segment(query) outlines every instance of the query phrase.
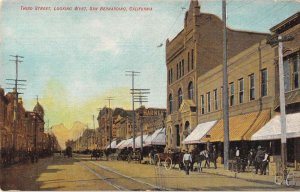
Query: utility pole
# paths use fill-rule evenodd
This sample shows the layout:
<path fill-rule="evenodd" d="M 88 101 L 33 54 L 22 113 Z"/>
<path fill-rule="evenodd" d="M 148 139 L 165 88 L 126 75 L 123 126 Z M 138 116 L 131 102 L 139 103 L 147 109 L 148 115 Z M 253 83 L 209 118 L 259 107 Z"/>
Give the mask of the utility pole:
<path fill-rule="evenodd" d="M 113 118 L 113 111 L 111 108 L 111 118 L 110 123 L 109 138 L 109 146 L 111 147 L 109 147 L 111 150 L 112 136 L 112 132 Z M 114 97 L 107 97 L 106 100 L 108 100 L 109 104 L 109 110 L 110 108 L 110 103 L 113 99 L 114 101 Z"/>
<path fill-rule="evenodd" d="M 96 143 L 96 147 L 97 149 L 97 145 L 96 142 L 97 144 L 96 140 L 97 139 L 96 134 L 95 124 L 95 120 L 94 113 L 92 117 L 93 117 L 93 126 L 94 132 L 93 145 L 95 145 Z"/>
<path fill-rule="evenodd" d="M 133 119 L 133 150 L 135 153 L 135 113 L 134 102 L 135 104 L 134 99 L 134 94 L 132 94 L 132 103 Z M 137 77 L 140 72 L 134 71 L 126 71 L 127 75 L 126 73 L 126 76 L 131 76 L 132 78 L 132 90 L 134 90 L 134 78 L 136 75 Z"/>
<path fill-rule="evenodd" d="M 148 102 L 148 98 L 146 94 L 150 94 L 150 89 L 131 89 L 131 94 L 132 94 L 134 98 L 134 102 L 139 102 L 140 104 L 139 117 L 140 115 L 140 123 L 141 139 L 141 154 L 143 154 L 143 120 L 144 112 L 142 108 L 141 108 L 143 103 L 147 103 Z"/>
<path fill-rule="evenodd" d="M 228 169 L 229 167 L 229 149 L 230 145 L 229 136 L 229 118 L 228 99 L 228 83 L 227 64 L 227 32 L 226 19 L 227 21 L 226 14 L 226 0 L 222 0 L 222 18 L 224 27 L 223 28 L 223 57 L 224 61 L 223 66 L 223 116 L 224 136 L 224 169 Z"/>
<path fill-rule="evenodd" d="M 292 41 L 294 38 L 291 36 L 284 36 L 278 35 L 278 39 L 268 40 L 268 42 L 266 42 L 272 46 L 274 46 L 278 44 L 278 52 L 279 58 L 278 62 L 279 72 L 279 78 L 280 106 L 280 113 L 281 133 L 281 153 L 282 169 L 284 170 L 286 169 L 287 155 L 287 147 L 286 142 L 287 144 L 286 131 L 286 110 L 285 105 L 286 107 L 285 100 L 284 80 L 283 57 L 283 42 Z"/>
<path fill-rule="evenodd" d="M 9 89 L 13 89 L 13 93 L 15 94 L 14 109 L 13 122 L 14 120 L 13 127 L 14 127 L 13 130 L 13 150 L 15 150 L 16 146 L 16 132 L 18 124 L 18 106 L 19 94 L 24 94 L 17 91 L 20 89 L 26 89 L 24 88 L 20 88 L 17 86 L 23 86 L 26 84 L 19 84 L 19 82 L 26 82 L 26 80 L 22 80 L 18 79 L 18 69 L 19 63 L 24 62 L 19 58 L 23 59 L 24 58 L 23 56 L 15 55 L 9 55 L 15 59 L 11 60 L 9 60 L 15 62 L 16 68 L 15 67 L 16 72 L 15 75 L 15 79 L 5 79 L 9 81 L 14 81 L 14 84 L 10 83 L 8 83 L 6 84 L 13 85 L 14 85 L 14 88 L 7 88 Z"/>

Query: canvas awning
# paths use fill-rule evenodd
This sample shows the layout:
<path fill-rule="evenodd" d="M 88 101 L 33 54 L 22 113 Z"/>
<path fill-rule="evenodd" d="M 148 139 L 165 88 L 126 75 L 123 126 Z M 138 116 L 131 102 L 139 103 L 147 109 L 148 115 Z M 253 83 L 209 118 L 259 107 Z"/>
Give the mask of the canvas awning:
<path fill-rule="evenodd" d="M 166 145 L 166 139 L 165 128 L 163 128 L 151 142 L 152 145 Z"/>
<path fill-rule="evenodd" d="M 141 136 L 139 136 L 135 138 L 135 148 L 141 148 Z M 149 136 L 147 135 L 143 135 L 143 145 L 144 147 L 145 139 Z M 133 142 L 132 142 L 130 147 L 133 147 Z"/>
<path fill-rule="evenodd" d="M 120 147 L 124 144 L 124 142 L 128 141 L 127 140 L 123 140 L 118 144 L 117 144 L 116 148 L 121 149 Z"/>
<path fill-rule="evenodd" d="M 146 138 L 145 142 L 145 146 L 154 145 L 166 145 L 166 141 L 165 128 L 159 128 L 161 129 L 157 129 L 152 135 L 147 138 Z"/>
<path fill-rule="evenodd" d="M 250 140 L 252 135 L 265 125 L 270 119 L 270 111 L 268 110 L 265 110 L 261 111 L 234 116 L 229 118 L 229 137 L 230 141 Z M 223 142 L 224 140 L 224 136 L 223 119 L 220 119 L 215 125 L 212 129 L 208 132 L 206 137 L 201 139 L 201 142 Z"/>
<path fill-rule="evenodd" d="M 201 143 L 201 141 L 200 141 L 215 124 L 216 124 L 217 120 L 213 121 L 211 121 L 199 124 L 197 126 L 186 138 L 183 142 L 183 144 L 192 144 Z"/>
<path fill-rule="evenodd" d="M 119 143 L 116 147 L 116 148 L 121 149 L 126 148 L 124 147 L 128 147 L 127 146 L 130 142 L 130 141 L 134 140 L 132 138 L 130 139 L 124 140 Z"/>
<path fill-rule="evenodd" d="M 113 142 L 112 140 L 111 147 L 112 149 L 116 148 L 117 144 L 117 141 L 115 139 Z M 110 148 L 110 144 L 109 143 L 106 147 L 106 149 Z"/>
<path fill-rule="evenodd" d="M 265 125 L 258 131 L 254 134 L 252 135 L 251 140 L 269 140 L 280 139 L 281 137 L 281 130 L 280 115 L 277 115 L 274 117 Z M 295 113 L 291 114 L 287 114 L 286 117 L 286 132 L 287 138 L 293 138 L 300 137 L 300 113 Z"/>

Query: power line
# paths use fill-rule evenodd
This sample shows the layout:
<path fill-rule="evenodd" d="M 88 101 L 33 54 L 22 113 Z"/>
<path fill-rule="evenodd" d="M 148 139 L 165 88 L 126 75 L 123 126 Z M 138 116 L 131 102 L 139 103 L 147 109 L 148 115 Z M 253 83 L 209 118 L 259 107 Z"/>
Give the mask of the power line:
<path fill-rule="evenodd" d="M 133 119 L 133 151 L 135 151 L 135 111 L 134 102 L 135 104 L 134 94 L 132 94 L 132 103 Z M 135 76 L 139 76 L 140 72 L 136 71 L 124 71 L 126 72 L 125 76 L 131 76 L 132 80 L 132 89 L 130 90 L 134 90 L 134 78 Z"/>
<path fill-rule="evenodd" d="M 18 79 L 18 76 L 19 64 L 23 62 L 23 61 L 19 59 L 23 59 L 25 57 L 18 55 L 11 55 L 9 56 L 15 58 L 10 60 L 11 61 L 15 62 L 16 67 L 15 70 L 15 79 L 5 79 L 8 81 L 14 81 L 14 88 L 7 88 L 9 89 L 13 89 L 13 93 L 15 94 L 14 109 L 14 118 L 13 116 L 14 123 L 13 138 L 13 150 L 15 150 L 16 146 L 16 131 L 18 124 L 18 120 L 17 122 L 18 116 L 18 105 L 19 95 L 24 93 L 22 93 L 17 90 L 22 89 L 26 89 L 18 86 L 23 86 L 26 84 L 21 84 L 18 82 L 26 82 L 26 80 L 22 80 Z M 13 83 L 9 83 L 10 85 Z"/>

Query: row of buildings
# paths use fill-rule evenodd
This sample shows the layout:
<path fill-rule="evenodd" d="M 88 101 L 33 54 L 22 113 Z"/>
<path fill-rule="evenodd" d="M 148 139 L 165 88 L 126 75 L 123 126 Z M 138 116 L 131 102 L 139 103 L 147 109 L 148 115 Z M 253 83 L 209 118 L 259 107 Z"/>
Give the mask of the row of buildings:
<path fill-rule="evenodd" d="M 299 76 L 300 70 L 299 58 L 300 52 L 300 16 L 298 12 L 270 29 L 271 33 L 262 33 L 246 31 L 234 30 L 227 27 L 228 41 L 228 89 L 229 117 L 229 133 L 231 145 L 253 147 L 262 144 L 274 154 L 280 154 L 280 133 L 278 133 L 278 126 L 273 123 L 277 118 L 280 112 L 279 103 L 279 88 L 278 45 L 272 46 L 268 43 L 270 39 L 288 35 L 294 37 L 292 41 L 284 42 L 284 69 L 286 105 L 288 122 L 288 158 L 289 162 L 300 161 L 300 149 L 295 146 L 300 146 L 300 125 L 299 121 L 300 117 L 300 80 Z M 178 150 L 192 146 L 188 144 L 214 143 L 222 153 L 224 137 L 223 122 L 223 86 L 223 21 L 218 17 L 212 14 L 202 13 L 198 1 L 191 1 L 189 9 L 185 16 L 183 29 L 171 40 L 166 40 L 167 96 L 167 116 L 166 120 L 167 148 Z M 197 132 L 199 137 L 192 141 L 190 135 L 196 127 L 203 130 Z"/>
<path fill-rule="evenodd" d="M 14 153 L 13 161 L 18 161 L 19 159 L 18 154 L 23 153 L 34 152 L 41 153 L 42 151 L 49 150 L 53 151 L 59 147 L 56 138 L 53 134 L 45 132 L 44 125 L 44 109 L 37 100 L 37 102 L 33 110 L 34 111 L 28 111 L 24 108 L 22 100 L 16 101 L 16 91 L 5 93 L 4 89 L 0 88 L 0 139 L 1 159 L 6 158 L 7 154 Z"/>
<path fill-rule="evenodd" d="M 99 112 L 97 119 L 98 125 L 98 129 L 86 129 L 79 138 L 74 141 L 70 140 L 66 142 L 66 146 L 70 146 L 76 151 L 80 151 L 88 149 L 105 149 L 110 145 L 110 141 L 117 141 L 117 143 L 124 139 L 128 139 L 133 137 L 133 118 L 135 118 L 135 126 L 136 136 L 141 135 L 141 126 L 143 129 L 143 135 L 149 135 L 155 132 L 155 130 L 165 127 L 164 121 L 165 122 L 166 109 L 154 108 L 146 108 L 142 106 L 134 111 L 130 110 L 126 110 L 121 108 L 116 108 L 114 109 L 106 107 L 102 108 Z"/>
<path fill-rule="evenodd" d="M 269 45 L 269 40 L 276 38 L 280 35 L 294 37 L 292 41 L 284 42 L 284 71 L 287 118 L 288 152 L 288 162 L 300 162 L 300 132 L 300 80 L 299 76 L 300 70 L 300 29 L 300 13 L 298 12 L 271 28 L 269 33 L 265 33 L 237 30 L 227 27 L 228 41 L 228 90 L 230 147 L 241 146 L 248 149 L 262 145 L 274 155 L 280 155 L 280 126 L 278 118 L 280 113 L 279 100 L 279 90 L 278 45 Z M 136 127 L 136 136 L 140 135 L 140 127 L 143 127 L 145 134 L 150 134 L 159 128 L 166 127 L 166 149 L 180 150 L 191 148 L 197 145 L 210 144 L 217 146 L 220 156 L 222 156 L 224 138 L 223 119 L 223 21 L 215 15 L 201 12 L 200 6 L 197 0 L 191 0 L 189 9 L 186 13 L 184 20 L 184 27 L 172 40 L 166 39 L 167 97 L 167 109 L 140 108 L 134 111 L 137 120 Z M 127 139 L 133 137 L 132 128 L 133 111 L 126 110 L 118 108 L 113 110 L 105 107 L 99 112 L 98 121 L 99 128 L 93 131 L 87 131 L 86 138 L 90 137 L 90 143 L 82 137 L 74 142 L 75 146 L 84 146 L 106 148 L 110 140 L 118 140 Z"/>

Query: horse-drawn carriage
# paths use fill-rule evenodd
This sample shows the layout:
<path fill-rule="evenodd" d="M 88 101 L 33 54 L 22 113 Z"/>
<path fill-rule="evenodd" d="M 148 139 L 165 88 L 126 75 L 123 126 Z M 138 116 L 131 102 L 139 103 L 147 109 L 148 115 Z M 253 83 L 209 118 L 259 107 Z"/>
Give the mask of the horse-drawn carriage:
<path fill-rule="evenodd" d="M 140 151 L 133 151 L 128 154 L 128 158 L 127 159 L 129 164 L 131 161 L 139 161 L 137 162 L 141 163 L 142 157 L 142 155 Z"/>
<path fill-rule="evenodd" d="M 99 157 L 99 160 L 103 155 L 103 151 L 102 151 L 99 149 L 94 149 L 91 153 L 91 161 L 94 157 L 97 161 Z"/>
<path fill-rule="evenodd" d="M 65 156 L 69 157 L 67 158 L 72 157 L 72 148 L 69 146 L 68 146 L 65 151 L 64 156 Z"/>
<path fill-rule="evenodd" d="M 178 163 L 180 169 L 183 169 L 184 165 L 182 161 L 184 153 L 180 152 L 175 152 L 173 153 L 158 153 L 154 155 L 154 163 L 155 165 L 159 165 L 163 164 L 166 169 L 170 169 L 175 167 Z"/>

